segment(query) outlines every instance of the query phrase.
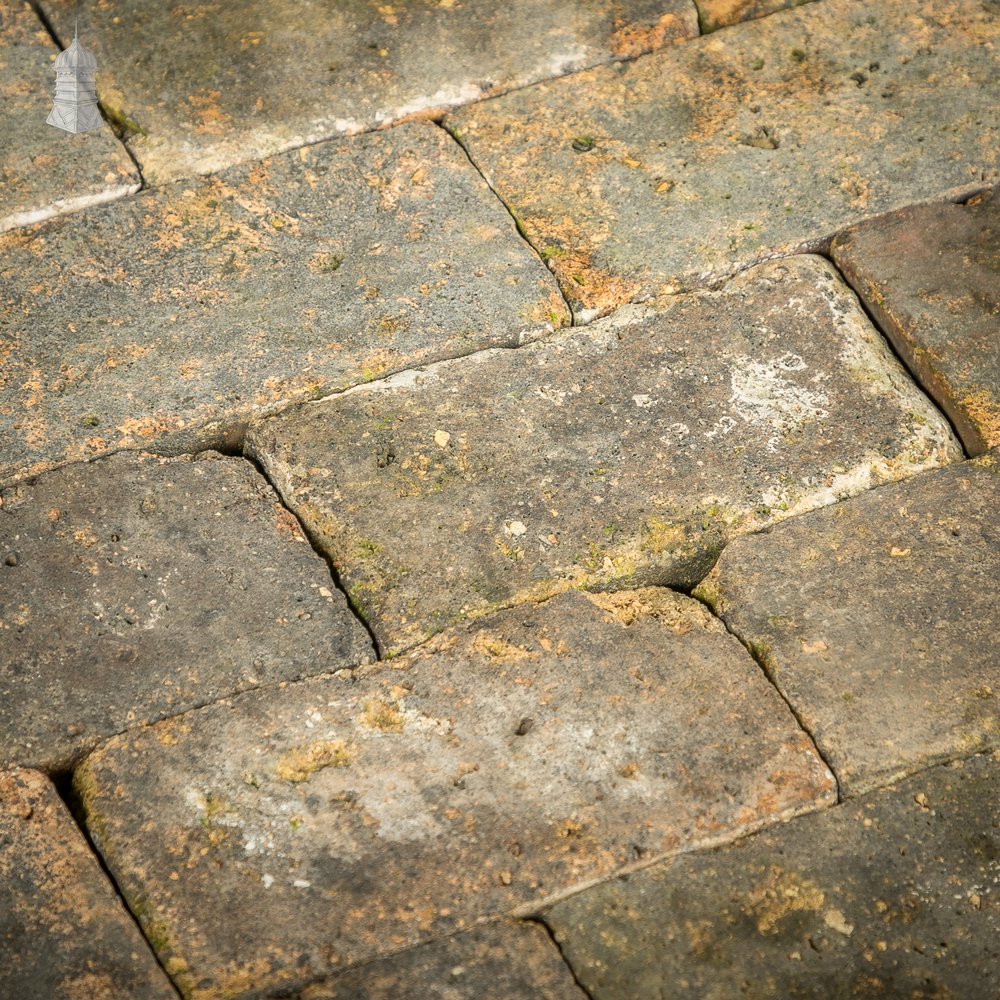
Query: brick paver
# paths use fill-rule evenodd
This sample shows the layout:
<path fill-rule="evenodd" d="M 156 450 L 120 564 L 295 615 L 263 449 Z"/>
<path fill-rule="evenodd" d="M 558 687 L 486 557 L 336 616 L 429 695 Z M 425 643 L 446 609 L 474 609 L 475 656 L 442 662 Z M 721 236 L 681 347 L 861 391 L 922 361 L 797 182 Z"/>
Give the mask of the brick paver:
<path fill-rule="evenodd" d="M 588 1000 L 576 984 L 553 943 L 540 925 L 510 922 L 490 924 L 353 969 L 330 980 L 308 986 L 294 994 L 297 1000 L 426 1000 L 431 997 L 446 1000 Z"/>
<path fill-rule="evenodd" d="M 81 24 L 103 68 L 100 93 L 105 103 L 129 129 L 128 143 L 150 184 L 207 172 L 304 144 L 434 112 L 622 56 L 633 56 L 698 33 L 697 16 L 691 0 L 628 0 L 579 4 L 564 0 L 516 0 L 487 6 L 448 0 L 420 3 L 370 3 L 360 0 L 317 5 L 288 0 L 256 0 L 235 5 L 165 5 L 157 0 L 109 0 L 84 8 Z M 50 0 L 45 5 L 59 32 L 71 38 L 77 8 L 71 0 Z"/>
<path fill-rule="evenodd" d="M 961 457 L 948 427 L 909 381 L 830 266 L 815 257 L 763 265 L 717 292 L 665 299 L 663 310 L 617 317 L 514 351 L 490 353 L 295 410 L 252 426 L 249 450 L 331 557 L 351 598 L 386 648 L 409 645 L 461 617 L 575 586 L 611 590 L 651 583 L 692 586 L 708 571 L 725 541 L 736 534 Z"/>
<path fill-rule="evenodd" d="M 843 226 L 905 205 L 973 191 L 1000 179 L 1000 13 L 994 4 L 957 0 L 942 11 L 937 2 L 824 0 L 743 24 L 621 66 L 601 68 L 518 92 L 459 111 L 447 119 L 549 265 L 581 318 L 684 285 L 712 282 L 759 259 L 816 248 Z"/>
<path fill-rule="evenodd" d="M 512 345 L 566 321 L 566 309 L 550 275 L 518 236 L 508 215 L 446 133 L 430 125 L 411 125 L 352 141 L 309 148 L 213 177 L 167 188 L 0 238 L 0 285 L 3 289 L 6 378 L 0 385 L 0 431 L 7 439 L 0 463 L 0 481 L 121 448 L 152 447 L 185 451 L 239 440 L 239 426 L 253 411 L 296 399 L 313 398 L 394 370 L 499 344 Z"/>
<path fill-rule="evenodd" d="M 941 204 L 910 208 L 846 231 L 834 241 L 832 256 L 907 364 L 951 420 L 970 454 L 975 455 L 1000 444 L 1000 198 L 988 193 L 965 205 Z"/>
<path fill-rule="evenodd" d="M 325 678 L 233 699 L 115 739 L 86 760 L 74 777 L 94 839 L 165 965 L 188 997 L 228 997 L 250 986 L 287 984 L 469 926 L 482 915 L 505 913 L 637 861 L 730 836 L 834 799 L 834 782 L 791 714 L 739 643 L 700 604 L 664 589 L 597 598 L 567 593 L 543 606 L 508 610 L 476 630 L 445 632 L 433 643 L 355 679 Z"/>
<path fill-rule="evenodd" d="M 684 855 L 669 863 L 581 894 L 545 913 L 564 954 L 593 1000 L 629 1000 L 666 994 L 674 998 L 770 1000 L 775 997 L 845 1000 L 858 997 L 993 997 L 1000 989 L 1000 908 L 996 881 L 1000 811 L 1000 760 L 995 754 L 927 771 L 895 787 L 763 833 L 723 850 Z"/>
<path fill-rule="evenodd" d="M 54 95 L 55 79 L 54 60 L 59 52 L 29 4 L 20 0 L 0 3 L 0 93 L 3 99 L 3 115 L 0 119 L 0 232 L 120 197 L 139 189 L 139 177 L 132 161 L 109 127 L 74 136 L 46 124 Z"/>
<path fill-rule="evenodd" d="M 176 994 L 118 898 L 48 779 L 40 773 L 24 770 L 0 772 L 0 996 L 16 1000 L 120 1000 L 125 996 L 142 1000 L 176 1000 Z"/>
<path fill-rule="evenodd" d="M 1000 609 L 1000 543 L 996 515 L 1000 507 L 1000 451 L 983 458 L 863 495 L 835 507 L 778 526 L 772 533 L 734 541 L 698 592 L 759 657 L 836 772 L 844 791 L 853 794 L 940 760 L 1000 744 L 1000 658 L 996 632 Z"/>
<path fill-rule="evenodd" d="M 103 738 L 134 725 L 176 713 L 241 689 L 355 665 L 373 658 L 370 642 L 296 522 L 249 463 L 239 459 L 171 460 L 118 455 L 91 465 L 71 466 L 0 494 L 0 642 L 4 648 L 0 676 L 0 760 L 58 769 Z"/>

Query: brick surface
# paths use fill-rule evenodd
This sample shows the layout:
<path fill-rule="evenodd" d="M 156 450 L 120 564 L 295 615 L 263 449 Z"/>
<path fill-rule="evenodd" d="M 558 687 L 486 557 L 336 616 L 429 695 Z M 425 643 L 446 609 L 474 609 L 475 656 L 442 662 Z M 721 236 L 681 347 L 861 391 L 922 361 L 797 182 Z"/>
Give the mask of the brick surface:
<path fill-rule="evenodd" d="M 699 16 L 699 23 L 703 32 L 707 33 L 742 21 L 768 15 L 785 8 L 799 6 L 813 0 L 696 0 Z"/>
<path fill-rule="evenodd" d="M 489 353 L 288 412 L 252 426 L 247 443 L 279 490 L 331 557 L 349 594 L 385 647 L 405 646 L 462 617 L 576 586 L 609 591 L 658 582 L 691 587 L 709 570 L 723 542 L 736 534 L 962 456 L 945 422 L 914 388 L 832 268 L 815 257 L 762 265 L 717 292 L 669 298 L 660 312 L 635 311 L 514 351 Z"/>
<path fill-rule="evenodd" d="M 1000 443 L 1000 197 L 986 193 L 968 205 L 940 204 L 906 209 L 847 231 L 833 242 L 833 258 L 863 300 L 901 356 L 952 421 L 968 452 L 975 456 Z"/>
<path fill-rule="evenodd" d="M 480 916 L 505 913 L 626 865 L 700 843 L 714 842 L 833 800 L 833 780 L 774 689 L 735 639 L 698 602 L 655 588 L 602 599 L 567 593 L 542 606 L 507 610 L 474 630 L 447 632 L 411 654 L 360 672 L 354 680 L 325 676 L 277 690 L 254 692 L 114 739 L 81 764 L 74 778 L 96 843 L 164 963 L 187 997 L 229 997 L 249 987 L 276 989 L 470 926 Z"/>
<path fill-rule="evenodd" d="M 567 313 L 552 278 L 517 234 L 510 218 L 451 139 L 434 125 L 411 125 L 351 141 L 317 146 L 199 181 L 176 185 L 0 238 L 1 327 L 7 343 L 6 376 L 0 387 L 0 482 L 35 473 L 60 461 L 87 458 L 121 448 L 188 449 L 238 440 L 240 423 L 254 410 L 326 393 L 401 368 L 498 344 L 510 345 L 566 321 Z"/>
<path fill-rule="evenodd" d="M 678 999 L 718 1000 L 738 996 L 756 1000 L 778 997 L 836 1000 L 859 997 L 915 998 L 936 997 L 973 998 L 995 996 L 1000 988 L 1000 901 L 995 878 L 1000 850 L 1000 761 L 993 755 L 927 771 L 895 787 L 754 836 L 723 850 L 685 855 L 675 861 L 579 894 L 544 914 L 565 956 L 593 1000 L 620 1000 L 667 995 Z"/>
<path fill-rule="evenodd" d="M 286 0 L 263 0 L 213 7 L 163 4 L 155 0 L 111 0 L 83 10 L 83 21 L 104 71 L 98 80 L 104 103 L 134 125 L 128 141 L 150 183 L 201 173 L 336 135 L 357 132 L 415 115 L 424 115 L 621 56 L 632 56 L 698 33 L 696 11 L 690 0 L 629 0 L 580 4 L 562 0 L 519 0 L 493 5 L 441 2 L 376 4 L 354 0 L 319 6 Z M 76 9 L 71 0 L 53 0 L 45 5 L 59 30 L 71 34 Z"/>
<path fill-rule="evenodd" d="M 136 724 L 173 714 L 237 690 L 363 663 L 372 657 L 370 642 L 292 517 L 249 463 L 238 459 L 166 460 L 120 455 L 89 465 L 68 467 L 0 494 L 0 635 L 4 652 L 0 666 L 0 760 L 59 768 L 104 737 Z"/>
<path fill-rule="evenodd" d="M 1000 178 L 1000 13 L 995 4 L 958 0 L 942 11 L 938 3 L 889 0 L 874 7 L 854 0 L 824 0 L 743 24 L 620 66 L 600 68 L 524 90 L 458 112 L 447 119 L 556 275 L 581 318 L 681 286 L 709 283 L 760 259 L 819 246 L 840 228 L 904 205 L 974 191 Z"/>
<path fill-rule="evenodd" d="M 737 540 L 726 550 L 698 593 L 719 611 L 729 627 L 754 649 L 836 772 L 843 789 L 850 795 L 935 761 L 1000 744 L 1000 658 L 995 630 L 1000 610 L 1000 542 L 996 514 L 1000 506 L 1000 452 L 880 490 L 777 527 L 770 534 Z"/>
<path fill-rule="evenodd" d="M 356 968 L 329 981 L 306 987 L 295 994 L 295 1000 L 461 1000 L 587 1000 L 544 929 L 537 924 L 491 924 Z"/>
<path fill-rule="evenodd" d="M 3 116 L 0 120 L 0 232 L 122 196 L 139 189 L 139 177 L 130 158 L 108 127 L 75 136 L 45 124 L 52 105 L 55 84 L 54 61 L 58 50 L 27 2 L 0 2 L 0 94 L 3 99 Z"/>
<path fill-rule="evenodd" d="M 38 772 L 17 770 L 0 773 L 0 996 L 14 1000 L 120 1000 L 123 996 L 140 1000 L 175 1000 L 176 994 L 109 883 L 49 781 Z"/>

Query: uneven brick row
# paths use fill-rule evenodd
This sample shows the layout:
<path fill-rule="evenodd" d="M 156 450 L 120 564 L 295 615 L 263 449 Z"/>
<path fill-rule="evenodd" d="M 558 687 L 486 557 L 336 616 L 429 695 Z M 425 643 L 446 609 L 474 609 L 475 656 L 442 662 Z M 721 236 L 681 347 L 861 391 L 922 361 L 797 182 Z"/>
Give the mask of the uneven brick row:
<path fill-rule="evenodd" d="M 581 984 L 595 1000 L 619 1000 L 656 995 L 665 983 L 678 1000 L 741 996 L 751 999 L 823 997 L 838 1000 L 861 996 L 990 996 L 1000 988 L 1000 914 L 996 886 L 996 862 L 1000 838 L 1000 758 L 995 754 L 929 770 L 899 785 L 752 837 L 726 849 L 685 855 L 663 865 L 583 893 L 544 914 Z"/>
<path fill-rule="evenodd" d="M 626 64 L 591 70 L 460 110 L 446 119 L 555 273 L 580 319 L 693 283 L 710 283 L 764 258 L 816 248 L 845 226 L 902 206 L 972 193 L 1000 179 L 1000 11 L 977 0 L 958 0 L 942 12 L 938 3 L 888 0 L 875 6 L 850 0 L 823 0 L 736 26 Z"/>
<path fill-rule="evenodd" d="M 468 927 L 483 916 L 505 914 L 636 862 L 736 834 L 834 800 L 834 781 L 779 696 L 737 641 L 698 603 L 663 590 L 647 590 L 600 598 L 568 593 L 537 607 L 510 609 L 472 629 L 449 631 L 412 653 L 347 677 L 328 677 L 245 695 L 117 737 L 86 759 L 73 778 L 93 836 L 127 901 L 184 995 L 203 1000 L 298 983 Z"/>
<path fill-rule="evenodd" d="M 691 0 L 629 0 L 582 5 L 561 0 L 514 0 L 490 7 L 456 2 L 375 4 L 354 0 L 316 7 L 291 0 L 243 2 L 238 6 L 165 6 L 157 0 L 113 0 L 83 10 L 81 29 L 103 68 L 101 98 L 128 130 L 127 142 L 151 184 L 212 171 L 294 147 L 427 114 L 619 57 L 631 57 L 698 33 L 697 14 Z M 71 38 L 77 10 L 71 0 L 53 0 L 45 5 L 61 37 Z"/>
<path fill-rule="evenodd" d="M 0 432 L 4 438 L 0 482 L 36 473 L 63 461 L 87 459 L 124 447 L 183 451 L 238 441 L 240 424 L 254 411 L 297 399 L 312 398 L 395 370 L 500 344 L 513 345 L 566 322 L 567 312 L 552 278 L 519 236 L 505 211 L 449 136 L 431 125 L 410 125 L 345 143 L 320 145 L 201 180 L 176 185 L 0 237 L 0 301 L 7 350 L 0 392 Z"/>
<path fill-rule="evenodd" d="M 250 427 L 248 448 L 333 562 L 347 591 L 386 650 L 413 644 L 446 625 L 506 604 L 537 599 L 571 587 L 613 591 L 652 583 L 691 587 L 705 575 L 728 538 L 962 457 L 950 429 L 895 361 L 831 266 L 817 258 L 805 257 L 755 268 L 720 290 L 664 299 L 661 309 L 627 313 L 512 351 L 490 352 L 287 411 Z"/>

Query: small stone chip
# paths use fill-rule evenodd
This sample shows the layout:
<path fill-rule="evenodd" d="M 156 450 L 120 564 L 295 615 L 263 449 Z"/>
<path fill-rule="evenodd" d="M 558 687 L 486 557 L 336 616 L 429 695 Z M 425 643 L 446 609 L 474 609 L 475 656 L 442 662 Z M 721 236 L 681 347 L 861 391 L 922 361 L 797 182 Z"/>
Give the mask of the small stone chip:
<path fill-rule="evenodd" d="M 843 913 L 837 909 L 829 909 L 824 915 L 824 922 L 827 926 L 841 934 L 849 937 L 853 932 L 855 925 L 848 923 Z"/>

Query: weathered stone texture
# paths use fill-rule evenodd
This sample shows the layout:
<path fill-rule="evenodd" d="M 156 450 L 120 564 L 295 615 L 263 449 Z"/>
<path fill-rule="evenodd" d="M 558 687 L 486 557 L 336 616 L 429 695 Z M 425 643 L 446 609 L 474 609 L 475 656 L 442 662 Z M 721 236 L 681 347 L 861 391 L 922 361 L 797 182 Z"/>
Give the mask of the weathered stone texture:
<path fill-rule="evenodd" d="M 0 391 L 0 481 L 121 448 L 187 449 L 239 439 L 239 423 L 257 409 L 321 395 L 402 368 L 499 344 L 509 345 L 567 321 L 566 309 L 551 276 L 517 234 L 510 218 L 451 139 L 432 125 L 411 125 L 344 143 L 323 144 L 185 185 L 177 185 L 0 238 L 1 328 L 6 341 L 5 376 Z"/>
<path fill-rule="evenodd" d="M 11 1000 L 120 1000 L 125 997 L 141 1000 L 175 1000 L 176 994 L 109 883 L 49 781 L 37 772 L 17 770 L 0 773 L 0 995 Z"/>
<path fill-rule="evenodd" d="M 408 950 L 388 958 L 353 969 L 331 980 L 304 988 L 294 995 L 294 1000 L 471 1000 L 587 1000 L 543 928 L 537 924 L 493 923 L 461 934 Z"/>
<path fill-rule="evenodd" d="M 701 843 L 720 841 L 834 799 L 834 781 L 779 696 L 736 640 L 699 603 L 659 588 L 606 597 L 564 594 L 543 605 L 508 610 L 486 621 L 480 631 L 448 631 L 412 653 L 347 678 L 316 678 L 278 690 L 254 692 L 115 738 L 84 762 L 74 776 L 95 841 L 161 958 L 187 997 L 216 998 L 255 988 L 288 986 L 467 927 L 484 915 L 503 914 L 634 862 Z"/>
<path fill-rule="evenodd" d="M 736 540 L 697 592 L 714 606 L 732 630 L 755 651 L 837 774 L 842 788 L 850 795 L 940 760 L 1000 744 L 1000 661 L 996 627 L 1000 616 L 1000 529 L 1000 451 L 979 459 L 868 494 L 837 506 L 781 525 L 768 534 Z"/>
<path fill-rule="evenodd" d="M 908 204 L 971 192 L 1000 179 L 1000 12 L 995 4 L 957 0 L 944 9 L 934 0 L 890 0 L 874 5 L 845 0 L 824 0 L 746 23 L 626 64 L 598 69 L 517 92 L 458 112 L 446 119 L 553 270 L 581 318 L 678 287 L 711 282 L 761 259 L 820 246 L 841 227 Z"/>
<path fill-rule="evenodd" d="M 813 0 L 695 0 L 698 9 L 700 29 L 706 33 L 746 20 L 762 17 L 786 8 L 798 6 Z"/>
<path fill-rule="evenodd" d="M 962 456 L 946 423 L 914 387 L 830 265 L 809 257 L 764 265 L 734 280 L 724 290 L 667 298 L 662 312 L 637 310 L 518 349 L 484 354 L 308 405 L 253 425 L 247 437 L 250 451 L 332 559 L 351 598 L 385 647 L 404 646 L 468 615 L 573 587 L 608 590 L 663 583 L 688 587 L 702 579 L 728 537 Z"/>
<path fill-rule="evenodd" d="M 681 1000 L 771 1000 L 776 997 L 845 1000 L 852 998 L 986 998 L 1000 992 L 1000 901 L 997 890 L 997 861 L 1000 853 L 1000 762 L 995 755 L 929 770 L 895 787 L 751 837 L 730 848 L 681 856 L 672 862 L 581 893 L 544 914 L 580 982 L 595 1000 L 667 996 Z"/>
<path fill-rule="evenodd" d="M 156 0 L 107 0 L 84 9 L 82 21 L 102 69 L 97 80 L 103 101 L 130 127 L 129 145 L 151 183 L 207 172 L 340 134 L 354 133 L 417 115 L 425 116 L 515 87 L 621 57 L 631 57 L 698 33 L 697 13 L 691 0 L 629 0 L 581 4 L 565 0 L 514 0 L 501 4 L 434 2 L 377 4 L 359 0 L 317 5 L 288 0 L 265 0 L 212 6 L 166 5 Z M 51 0 L 46 6 L 59 31 L 71 37 L 76 8 L 71 0 Z"/>
<path fill-rule="evenodd" d="M 69 466 L 0 495 L 0 760 L 59 768 L 99 740 L 132 725 L 173 714 L 240 689 L 364 663 L 373 657 L 370 642 L 292 517 L 249 463 L 238 459 L 167 460 L 120 454 L 90 465 Z"/>
<path fill-rule="evenodd" d="M 27 1 L 0 2 L 0 97 L 4 106 L 0 123 L 0 232 L 120 197 L 139 189 L 139 176 L 129 156 L 108 127 L 74 136 L 46 124 L 54 96 L 55 78 L 53 63 L 58 51 Z"/>
<path fill-rule="evenodd" d="M 985 193 L 967 205 L 941 204 L 910 208 L 853 228 L 833 241 L 833 257 L 904 360 L 951 419 L 970 454 L 977 455 L 1000 443 L 1000 196 Z"/>

